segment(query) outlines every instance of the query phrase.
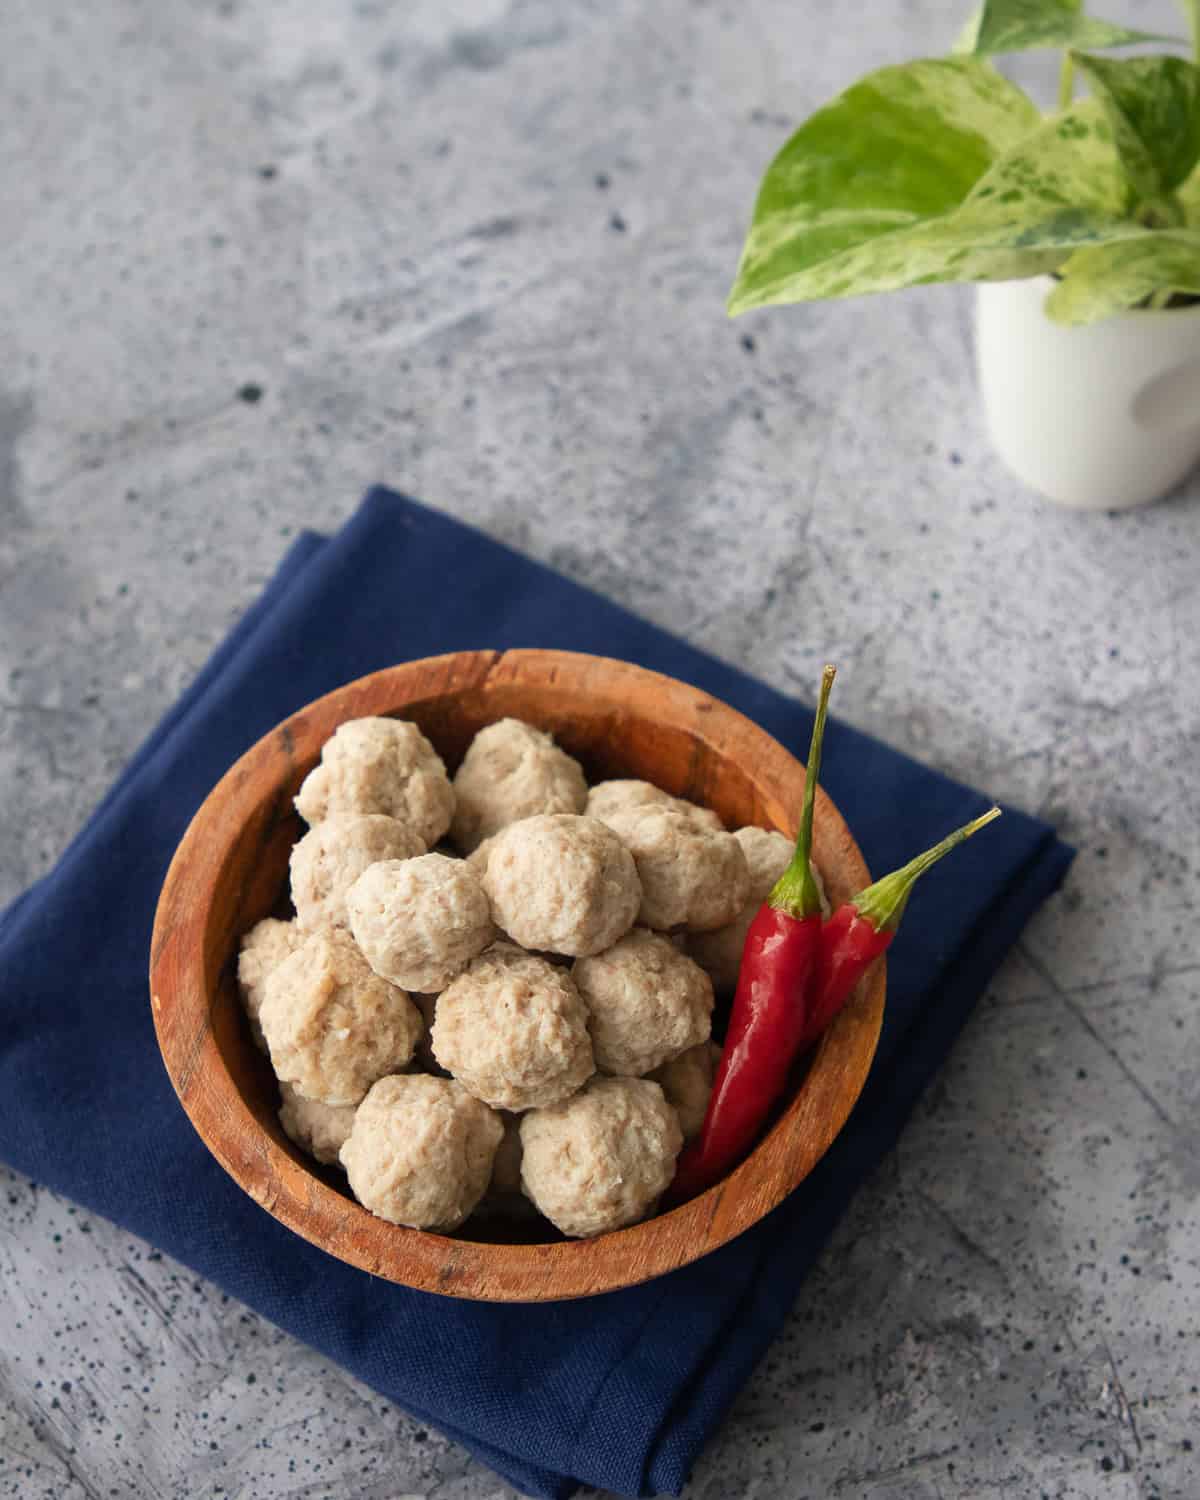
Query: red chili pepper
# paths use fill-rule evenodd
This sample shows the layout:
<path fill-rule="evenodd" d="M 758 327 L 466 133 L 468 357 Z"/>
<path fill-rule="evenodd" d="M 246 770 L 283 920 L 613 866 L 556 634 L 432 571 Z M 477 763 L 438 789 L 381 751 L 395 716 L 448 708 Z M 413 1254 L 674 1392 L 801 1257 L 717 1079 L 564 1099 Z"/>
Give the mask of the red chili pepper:
<path fill-rule="evenodd" d="M 706 1190 L 746 1153 L 783 1088 L 793 1059 L 816 1040 L 847 1001 L 858 981 L 893 940 L 916 880 L 944 855 L 1001 814 L 995 806 L 895 872 L 882 878 L 837 909 L 823 927 L 808 915 L 798 918 L 774 905 L 781 886 L 794 881 L 804 830 L 797 842 L 797 855 L 751 924 L 746 941 L 730 1025 L 701 1134 L 683 1153 L 666 1204 L 677 1204 Z M 816 783 L 810 754 L 810 779 Z"/>
<path fill-rule="evenodd" d="M 844 1005 L 861 977 L 892 942 L 916 880 L 943 856 L 1001 814 L 999 807 L 995 807 L 965 825 L 907 864 L 876 882 L 837 909 L 823 927 L 806 1012 L 802 1048 L 814 1043 Z"/>
<path fill-rule="evenodd" d="M 825 666 L 811 741 L 795 855 L 750 925 L 744 947 L 728 1030 L 700 1134 L 682 1153 L 668 1199 L 675 1203 L 701 1192 L 726 1173 L 753 1144 L 804 1040 L 805 1000 L 817 959 L 821 929 L 821 903 L 810 860 L 814 803 L 829 694 L 835 674 L 833 666 Z"/>

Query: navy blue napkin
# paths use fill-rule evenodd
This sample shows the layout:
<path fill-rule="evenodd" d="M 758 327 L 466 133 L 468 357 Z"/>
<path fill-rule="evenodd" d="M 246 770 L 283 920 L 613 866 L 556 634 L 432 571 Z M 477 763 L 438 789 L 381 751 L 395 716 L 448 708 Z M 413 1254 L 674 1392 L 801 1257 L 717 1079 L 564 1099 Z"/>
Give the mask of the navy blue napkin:
<path fill-rule="evenodd" d="M 463 648 L 558 647 L 625 658 L 685 680 L 734 705 L 799 753 L 809 742 L 810 710 L 473 530 L 380 488 L 333 539 L 301 536 L 266 590 L 134 759 L 55 869 L 0 917 L 0 1156 L 18 1170 L 156 1244 L 468 1449 L 529 1496 L 566 1497 L 581 1482 L 635 1496 L 679 1491 L 695 1458 L 785 1318 L 803 1278 L 857 1186 L 891 1147 L 910 1110 L 1026 920 L 1062 880 L 1072 855 L 1047 826 L 1013 811 L 922 883 L 891 956 L 886 1025 L 872 1074 L 850 1122 L 813 1175 L 765 1221 L 714 1255 L 643 1287 L 578 1302 L 519 1308 L 469 1303 L 403 1290 L 345 1266 L 291 1234 L 241 1192 L 208 1154 L 177 1103 L 157 1055 L 145 981 L 153 913 L 168 861 L 192 814 L 228 765 L 273 724 L 339 683 L 401 660 Z M 824 780 L 878 874 L 984 808 L 989 800 L 834 722 L 827 733 Z"/>

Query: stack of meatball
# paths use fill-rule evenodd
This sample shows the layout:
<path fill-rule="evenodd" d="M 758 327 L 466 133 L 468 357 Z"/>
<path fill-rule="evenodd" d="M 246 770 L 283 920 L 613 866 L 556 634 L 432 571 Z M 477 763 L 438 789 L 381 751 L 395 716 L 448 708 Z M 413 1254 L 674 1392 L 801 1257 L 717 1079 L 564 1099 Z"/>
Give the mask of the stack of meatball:
<path fill-rule="evenodd" d="M 709 1040 L 715 989 L 732 987 L 748 922 L 792 854 L 788 839 L 753 827 L 726 833 L 716 815 L 641 781 L 607 781 L 588 788 L 581 767 L 544 732 L 511 718 L 477 734 L 452 782 L 434 747 L 413 723 L 376 716 L 342 724 L 295 798 L 309 830 L 291 851 L 292 920 L 262 920 L 243 938 L 237 976 L 251 1028 L 280 1081 L 282 1129 L 320 1162 L 342 1166 L 360 1203 L 390 1222 L 444 1233 L 458 1228 L 471 1214 L 533 1206 L 568 1236 L 592 1236 L 635 1222 L 651 1211 L 673 1176 L 681 1145 L 702 1123 L 718 1049 Z"/>

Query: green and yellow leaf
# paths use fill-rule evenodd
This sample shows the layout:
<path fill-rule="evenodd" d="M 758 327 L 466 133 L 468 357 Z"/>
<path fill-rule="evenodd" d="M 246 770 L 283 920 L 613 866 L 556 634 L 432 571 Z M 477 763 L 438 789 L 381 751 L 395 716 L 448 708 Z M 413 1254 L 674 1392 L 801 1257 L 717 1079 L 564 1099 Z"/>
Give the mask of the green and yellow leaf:
<path fill-rule="evenodd" d="M 1163 198 L 1184 182 L 1200 159 L 1200 70 L 1189 61 L 1168 55 L 1116 60 L 1075 53 L 1074 58 L 1107 113 L 1122 163 L 1140 198 L 1147 201 Z"/>
<path fill-rule="evenodd" d="M 1173 293 L 1200 295 L 1200 231 L 1183 229 L 1143 231 L 1141 235 L 1122 242 L 1085 248 L 1072 255 L 1061 269 L 1062 279 L 1047 299 L 1046 312 L 1058 322 L 1069 324 L 1090 323 L 1137 306 L 1153 296 Z"/>
<path fill-rule="evenodd" d="M 939 199 L 931 186 L 920 193 L 906 192 L 902 174 L 891 178 L 890 219 L 844 216 L 844 185 L 829 199 L 812 188 L 822 180 L 815 162 L 801 173 L 802 157 L 793 152 L 808 125 L 790 142 L 790 193 L 764 190 L 730 300 L 733 314 L 763 304 L 847 296 L 933 282 L 1009 279 L 1054 270 L 1080 247 L 1117 241 L 1146 232 L 1126 216 L 1130 191 L 1103 110 L 1093 101 L 1083 101 L 1063 115 L 1010 132 L 1011 145 L 981 173 L 956 204 L 965 177 Z M 834 138 L 846 153 L 852 133 L 847 119 Z M 876 192 L 870 201 L 877 214 L 883 194 Z"/>
<path fill-rule="evenodd" d="M 1099 50 L 1172 39 L 1096 19 L 1083 14 L 1078 0 L 986 0 L 954 44 L 955 52 L 983 56 L 1029 50 L 1067 48 Z"/>
<path fill-rule="evenodd" d="M 1077 211 L 1094 219 L 1117 220 L 1128 215 L 1131 193 L 1104 109 L 1095 100 L 1080 100 L 1067 111 L 1046 119 L 1000 156 L 973 188 L 963 208 L 1016 223 L 1036 221 L 1060 212 Z"/>
<path fill-rule="evenodd" d="M 965 58 L 922 60 L 874 72 L 812 116 L 788 141 L 765 173 L 730 301 L 731 313 L 767 303 L 837 295 L 910 283 L 892 251 L 881 245 L 878 262 L 872 263 L 868 246 L 929 223 L 955 210 L 1001 154 L 1036 127 L 1040 115 L 1028 97 L 985 62 Z"/>

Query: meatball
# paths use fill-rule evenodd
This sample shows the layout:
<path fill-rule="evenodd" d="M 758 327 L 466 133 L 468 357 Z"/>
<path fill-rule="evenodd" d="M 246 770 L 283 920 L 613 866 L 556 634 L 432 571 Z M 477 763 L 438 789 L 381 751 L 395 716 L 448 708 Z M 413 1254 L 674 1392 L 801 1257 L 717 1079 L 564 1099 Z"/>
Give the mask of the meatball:
<path fill-rule="evenodd" d="M 743 907 L 730 924 L 710 932 L 689 934 L 687 951 L 708 973 L 718 991 L 732 991 L 736 986 L 742 952 L 749 927 L 755 915 L 790 862 L 794 851 L 794 843 L 783 834 L 754 827 L 746 827 L 735 831 L 734 837 L 742 848 L 750 874 L 749 894 Z M 820 876 L 814 865 L 813 871 L 823 907 L 827 910 Z"/>
<path fill-rule="evenodd" d="M 566 1235 L 585 1238 L 623 1227 L 645 1216 L 672 1180 L 682 1139 L 679 1121 L 658 1084 L 644 1079 L 598 1078 L 564 1104 L 531 1112 L 521 1119 L 523 1189 L 539 1210 Z"/>
<path fill-rule="evenodd" d="M 415 724 L 390 718 L 368 717 L 343 723 L 323 747 L 321 762 L 302 783 L 295 801 L 298 812 L 311 826 L 334 814 L 384 814 L 404 823 L 430 848 L 448 829 L 454 809 L 454 794 L 441 758 Z"/>
<path fill-rule="evenodd" d="M 518 720 L 508 718 L 483 728 L 474 738 L 453 781 L 456 805 L 451 832 L 454 843 L 465 853 L 470 853 L 484 840 L 508 824 L 539 813 L 582 813 L 587 799 L 586 782 L 580 764 L 556 745 L 550 735 Z"/>
<path fill-rule="evenodd" d="M 375 1083 L 356 1112 L 351 1132 L 339 1155 L 356 1198 L 373 1213 L 393 1223 L 446 1233 L 459 1227 L 475 1207 L 488 1185 L 494 1158 L 505 1129 L 498 1115 L 453 1081 L 414 1074 L 384 1077 Z"/>
<path fill-rule="evenodd" d="M 425 853 L 425 844 L 406 824 L 382 814 L 332 815 L 313 826 L 293 848 L 290 860 L 292 898 L 301 926 L 312 929 L 322 926 L 347 927 L 349 920 L 345 900 L 347 891 L 368 867 L 383 860 L 408 860 Z"/>
<path fill-rule="evenodd" d="M 267 1047 L 259 1019 L 263 999 L 265 982 L 270 973 L 295 951 L 307 936 L 294 921 L 266 918 L 259 922 L 242 938 L 237 971 L 239 989 L 255 1044 L 266 1053 Z"/>
<path fill-rule="evenodd" d="M 375 973 L 407 990 L 440 991 L 494 940 L 495 934 L 487 897 L 476 873 L 463 861 L 427 853 L 416 858 L 386 860 L 371 865 L 355 880 L 346 897 L 351 933 Z"/>
<path fill-rule="evenodd" d="M 494 1108 L 516 1111 L 557 1103 L 575 1092 L 595 1070 L 586 1007 L 568 973 L 541 958 L 506 943 L 498 943 L 481 955 L 439 996 L 432 1036 L 434 1058 L 474 1095 Z"/>
<path fill-rule="evenodd" d="M 699 1134 L 703 1123 L 721 1050 L 716 1043 L 710 1041 L 699 1044 L 660 1066 L 648 1076 L 660 1085 L 668 1102 L 676 1110 L 684 1139 L 688 1140 Z"/>
<path fill-rule="evenodd" d="M 375 1080 L 408 1064 L 424 1024 L 405 992 L 375 974 L 346 933 L 332 928 L 315 932 L 267 977 L 260 1019 L 274 1069 L 280 1081 L 292 1084 L 304 1097 L 333 1105 L 357 1105 Z"/>
<path fill-rule="evenodd" d="M 794 842 L 781 832 L 748 826 L 735 831 L 734 836 L 742 847 L 750 874 L 749 898 L 761 903 L 790 863 L 795 850 Z"/>
<path fill-rule="evenodd" d="M 697 931 L 713 930 L 731 922 L 746 902 L 750 876 L 741 846 L 732 834 L 701 828 L 686 815 L 670 808 L 651 805 L 611 815 L 608 825 L 621 837 L 634 857 L 643 893 L 637 921 L 658 931 L 681 927 Z"/>
<path fill-rule="evenodd" d="M 282 1129 L 292 1141 L 322 1163 L 338 1165 L 339 1151 L 350 1133 L 356 1109 L 354 1105 L 331 1105 L 307 1099 L 285 1082 L 281 1087 L 281 1106 L 278 1113 Z"/>
<path fill-rule="evenodd" d="M 536 815 L 509 826 L 492 840 L 482 880 L 496 924 L 523 947 L 574 956 L 596 953 L 610 946 L 632 926 L 643 896 L 633 857 L 617 835 L 598 820 L 571 814 Z"/>
<path fill-rule="evenodd" d="M 649 782 L 635 779 L 619 779 L 597 783 L 589 789 L 586 810 L 587 815 L 605 822 L 614 814 L 649 805 L 669 807 L 688 816 L 699 826 L 719 831 L 724 827 L 716 813 L 684 799 L 673 796 Z"/>
<path fill-rule="evenodd" d="M 577 960 L 571 973 L 589 1012 L 589 1025 L 597 1068 L 606 1073 L 639 1077 L 709 1038 L 714 998 L 712 984 L 703 970 L 663 935 L 638 927 L 602 953 Z"/>

